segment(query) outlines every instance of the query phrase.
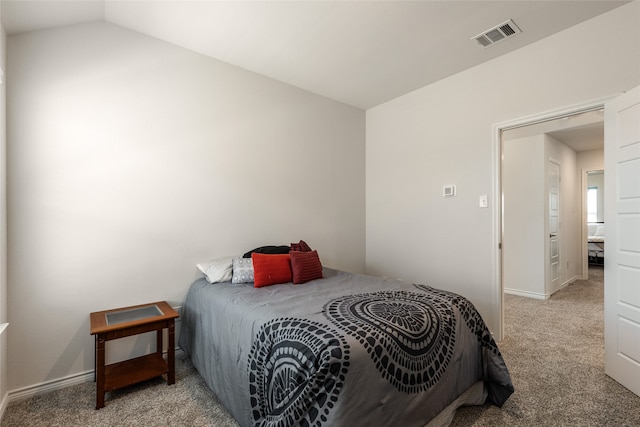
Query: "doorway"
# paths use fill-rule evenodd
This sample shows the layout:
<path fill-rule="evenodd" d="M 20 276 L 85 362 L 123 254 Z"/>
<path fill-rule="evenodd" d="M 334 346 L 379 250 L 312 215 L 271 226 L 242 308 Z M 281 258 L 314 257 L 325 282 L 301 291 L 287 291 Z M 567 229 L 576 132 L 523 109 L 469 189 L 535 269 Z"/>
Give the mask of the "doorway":
<path fill-rule="evenodd" d="M 582 170 L 604 165 L 604 118 L 601 109 L 575 112 L 532 124 L 524 124 L 515 128 L 504 130 L 501 135 L 502 217 L 502 230 L 503 292 L 540 299 L 547 299 L 554 293 L 578 279 L 586 279 L 583 267 L 587 267 L 587 231 L 586 196 L 583 192 Z"/>
<path fill-rule="evenodd" d="M 585 203 L 583 207 L 585 214 L 583 221 L 586 225 L 586 231 L 583 237 L 583 245 L 586 245 L 583 251 L 584 256 L 583 261 L 583 279 L 589 279 L 589 266 L 604 267 L 605 251 L 605 244 L 604 237 L 605 232 L 604 211 L 605 188 L 604 181 L 604 169 L 591 170 L 586 167 L 583 176 L 583 181 L 582 190 L 584 197 Z"/>
<path fill-rule="evenodd" d="M 640 115 L 640 86 L 616 96 L 577 107 L 494 125 L 494 188 L 496 196 L 494 222 L 495 237 L 498 241 L 494 265 L 497 281 L 497 287 L 501 297 L 498 301 L 501 313 L 500 329 L 496 334 L 499 341 L 504 336 L 503 233 L 503 191 L 504 180 L 502 176 L 503 133 L 507 130 L 566 117 L 582 112 L 605 110 L 604 123 L 607 130 L 605 149 L 607 155 L 606 164 L 602 166 L 609 189 L 605 201 L 605 215 L 609 228 L 606 233 L 607 243 L 611 248 L 609 259 L 604 270 L 604 310 L 605 322 L 604 339 L 605 373 L 639 396 L 640 370 L 636 361 L 640 359 L 638 348 L 628 344 L 637 342 L 640 335 L 640 318 L 638 308 L 637 280 L 640 267 L 640 242 L 637 238 L 640 231 L 640 222 L 638 222 L 640 191 L 636 177 L 640 175 L 640 157 L 636 149 L 640 143 L 640 132 L 637 126 Z"/>
<path fill-rule="evenodd" d="M 497 195 L 495 227 L 498 246 L 495 270 L 499 284 L 501 320 L 501 329 L 495 334 L 500 340 L 504 335 L 504 292 L 542 299 L 550 297 L 549 288 L 542 284 L 549 278 L 550 268 L 547 262 L 550 258 L 548 239 L 549 235 L 547 211 L 549 196 L 546 192 L 546 165 L 550 157 L 568 165 L 561 178 L 563 188 L 570 184 L 570 190 L 566 192 L 571 208 L 565 211 L 574 215 L 560 220 L 559 225 L 564 243 L 559 249 L 560 288 L 577 279 L 586 279 L 587 263 L 586 189 L 584 196 L 580 192 L 582 171 L 604 169 L 604 116 L 603 111 L 604 99 L 597 102 L 528 117 L 500 124 L 494 126 L 494 153 L 496 161 L 494 169 L 494 187 Z M 521 229 L 536 236 L 536 249 L 524 245 L 520 239 L 509 242 L 506 238 L 510 225 L 519 221 L 509 221 L 505 191 L 513 183 L 504 178 L 510 164 L 503 162 L 507 140 L 537 139 L 537 143 L 529 143 L 530 154 L 524 154 L 525 164 L 538 179 L 534 193 L 525 185 L 518 185 L 517 196 L 526 202 L 521 208 L 529 217 L 520 217 Z M 509 269 L 513 267 L 514 249 L 518 249 L 517 263 L 526 264 L 534 276 L 533 280 L 538 287 L 521 290 L 509 287 Z M 545 166 L 532 166 L 531 155 L 535 155 Z M 547 148 L 551 145 L 558 147 L 558 143 L 563 144 L 562 153 Z M 573 153 L 574 158 L 565 161 L 560 154 Z M 537 219 L 535 225 L 528 220 L 534 215 Z"/>

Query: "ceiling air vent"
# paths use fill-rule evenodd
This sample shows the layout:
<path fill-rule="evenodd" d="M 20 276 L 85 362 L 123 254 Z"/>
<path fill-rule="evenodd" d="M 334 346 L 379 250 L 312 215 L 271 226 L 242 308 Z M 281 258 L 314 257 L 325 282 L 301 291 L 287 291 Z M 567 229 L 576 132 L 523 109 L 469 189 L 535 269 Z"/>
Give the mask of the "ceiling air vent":
<path fill-rule="evenodd" d="M 480 46 L 485 48 L 522 32 L 511 19 L 505 22 L 471 38 L 474 41 Z"/>

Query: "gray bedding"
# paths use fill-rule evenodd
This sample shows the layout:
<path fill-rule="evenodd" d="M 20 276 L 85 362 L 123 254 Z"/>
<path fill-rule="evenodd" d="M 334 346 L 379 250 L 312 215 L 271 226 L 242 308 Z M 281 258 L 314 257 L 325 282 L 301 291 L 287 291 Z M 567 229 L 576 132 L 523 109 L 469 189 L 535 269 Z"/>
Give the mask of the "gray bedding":
<path fill-rule="evenodd" d="M 501 406 L 514 391 L 508 371 L 495 343 L 480 316 L 471 303 L 458 295 L 428 287 L 358 275 L 325 268 L 324 278 L 299 285 L 283 284 L 254 289 L 253 284 L 209 283 L 202 278 L 192 284 L 183 307 L 179 345 L 189 356 L 204 380 L 241 426 L 261 425 L 270 426 L 312 425 L 317 426 L 424 426 L 477 381 L 484 381 L 489 402 Z"/>

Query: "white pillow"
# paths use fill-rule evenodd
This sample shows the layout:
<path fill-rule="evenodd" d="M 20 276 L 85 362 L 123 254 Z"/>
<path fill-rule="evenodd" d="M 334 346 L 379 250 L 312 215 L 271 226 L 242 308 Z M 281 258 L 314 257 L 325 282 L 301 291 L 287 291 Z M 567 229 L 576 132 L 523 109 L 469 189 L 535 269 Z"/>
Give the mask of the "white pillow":
<path fill-rule="evenodd" d="M 598 226 L 594 235 L 596 236 L 603 237 L 605 236 L 605 231 L 604 226 Z"/>
<path fill-rule="evenodd" d="M 205 263 L 197 264 L 197 268 L 204 274 L 206 279 L 211 283 L 224 282 L 231 281 L 233 274 L 233 257 L 221 257 Z"/>

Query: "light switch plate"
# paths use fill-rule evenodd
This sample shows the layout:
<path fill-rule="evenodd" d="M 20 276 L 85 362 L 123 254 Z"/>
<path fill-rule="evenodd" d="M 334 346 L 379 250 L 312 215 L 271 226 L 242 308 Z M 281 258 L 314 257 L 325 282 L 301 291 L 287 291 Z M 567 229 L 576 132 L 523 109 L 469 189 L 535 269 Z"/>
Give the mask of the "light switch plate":
<path fill-rule="evenodd" d="M 488 196 L 486 195 L 480 195 L 479 200 L 479 207 L 482 208 L 487 208 L 488 206 Z"/>

